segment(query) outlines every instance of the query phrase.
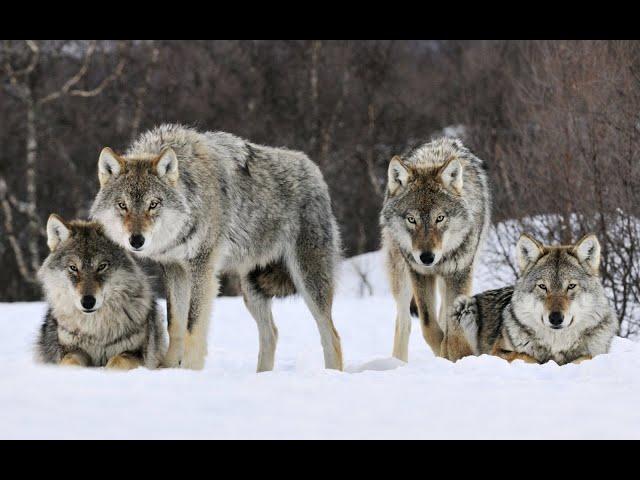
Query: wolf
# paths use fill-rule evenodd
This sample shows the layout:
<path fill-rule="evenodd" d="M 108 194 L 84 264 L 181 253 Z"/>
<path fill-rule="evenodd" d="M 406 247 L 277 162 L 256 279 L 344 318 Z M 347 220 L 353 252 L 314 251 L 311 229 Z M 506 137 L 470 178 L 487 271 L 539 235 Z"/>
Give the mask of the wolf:
<path fill-rule="evenodd" d="M 561 365 L 572 362 L 577 363 L 608 351 L 619 324 L 605 294 L 599 277 L 600 245 L 595 235 L 587 235 L 573 245 L 557 246 L 545 246 L 527 234 L 522 234 L 517 245 L 517 256 L 521 274 L 515 285 L 485 292 L 471 297 L 462 297 L 456 300 L 450 318 L 450 330 L 460 329 L 468 343 L 455 351 L 450 350 L 450 359 L 454 360 L 468 355 L 491 354 L 511 361 L 517 359 L 532 363 L 543 363 L 552 360 Z"/>
<path fill-rule="evenodd" d="M 327 368 L 342 370 L 341 342 L 332 320 L 332 306 L 336 265 L 340 256 L 340 240 L 337 224 L 332 212 L 328 188 L 318 167 L 302 152 L 259 145 L 225 132 L 202 132 L 176 124 L 165 124 L 143 133 L 122 156 L 107 148 L 102 150 L 98 163 L 100 189 L 91 208 L 91 216 L 104 224 L 108 235 L 135 255 L 161 263 L 166 287 L 170 340 L 165 366 L 203 369 L 207 351 L 206 338 L 213 299 L 218 291 L 220 273 L 233 272 L 239 274 L 245 305 L 257 323 L 259 338 L 258 371 L 273 370 L 278 332 L 272 317 L 271 300 L 274 296 L 286 296 L 297 292 L 302 296 L 317 323 Z"/>
<path fill-rule="evenodd" d="M 474 263 L 489 226 L 491 197 L 484 163 L 467 149 L 459 139 L 443 137 L 418 146 L 399 156 L 393 156 L 388 167 L 388 182 L 380 218 L 383 249 L 386 267 L 397 309 L 393 356 L 406 362 L 408 358 L 408 342 L 411 328 L 410 307 L 413 298 L 418 311 L 424 339 L 436 355 L 446 355 L 447 343 L 443 331 L 446 325 L 446 313 L 458 296 L 471 293 Z M 440 291 L 441 304 L 440 315 L 436 314 L 436 288 Z"/>
<path fill-rule="evenodd" d="M 148 279 L 128 252 L 121 248 L 105 236 L 101 225 L 94 222 L 75 220 L 67 222 L 53 213 L 48 220 L 46 228 L 50 252 L 38 272 L 49 306 L 37 340 L 36 357 L 40 362 L 68 365 L 100 367 L 127 370 L 143 365 L 149 368 L 158 368 L 166 347 L 164 320 L 156 305 Z"/>

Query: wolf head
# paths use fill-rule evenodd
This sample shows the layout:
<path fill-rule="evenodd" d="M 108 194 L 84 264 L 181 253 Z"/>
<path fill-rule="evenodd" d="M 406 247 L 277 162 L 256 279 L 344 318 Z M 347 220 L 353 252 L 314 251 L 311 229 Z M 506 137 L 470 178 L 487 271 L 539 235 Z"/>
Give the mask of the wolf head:
<path fill-rule="evenodd" d="M 388 232 L 400 247 L 408 261 L 419 271 L 435 267 L 446 253 L 459 247 L 470 227 L 470 220 L 463 189 L 463 163 L 452 150 L 443 163 L 436 166 L 409 163 L 397 156 L 393 157 L 388 167 L 388 186 L 382 213 L 382 222 Z"/>
<path fill-rule="evenodd" d="M 38 275 L 49 301 L 55 309 L 68 312 L 74 308 L 86 314 L 90 314 L 99 310 L 111 296 L 117 295 L 118 291 L 131 288 L 130 282 L 132 275 L 139 270 L 133 260 L 127 253 L 104 235 L 102 227 L 98 223 L 75 220 L 67 222 L 53 213 L 47 223 L 47 234 L 50 253 L 39 270 Z"/>
<path fill-rule="evenodd" d="M 102 223 L 108 236 L 125 248 L 140 255 L 150 255 L 161 250 L 177 236 L 188 219 L 188 206 L 185 198 L 177 188 L 179 175 L 177 154 L 170 148 L 166 148 L 157 156 L 126 158 L 117 155 L 109 148 L 104 148 L 100 155 L 98 165 L 99 170 L 100 190 L 91 209 L 91 216 Z"/>
<path fill-rule="evenodd" d="M 584 327 L 598 322 L 598 314 L 606 300 L 599 276 L 600 244 L 594 235 L 586 235 L 574 245 L 564 246 L 545 246 L 530 236 L 523 233 L 517 244 L 517 256 L 521 274 L 514 291 L 514 309 L 518 318 L 532 328 L 558 330 L 568 328 Z"/>

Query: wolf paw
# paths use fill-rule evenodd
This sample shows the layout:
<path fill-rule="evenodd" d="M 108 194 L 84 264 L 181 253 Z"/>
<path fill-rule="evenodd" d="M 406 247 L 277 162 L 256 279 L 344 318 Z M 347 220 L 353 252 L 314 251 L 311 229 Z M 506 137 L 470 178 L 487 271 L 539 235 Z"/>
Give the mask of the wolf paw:
<path fill-rule="evenodd" d="M 182 361 L 182 354 L 179 354 L 176 352 L 167 351 L 167 353 L 161 363 L 162 367 L 167 368 L 180 368 Z"/>
<path fill-rule="evenodd" d="M 184 341 L 180 339 L 181 340 L 171 340 L 169 346 L 161 364 L 165 368 L 179 368 L 183 362 L 183 357 L 185 352 Z"/>
<path fill-rule="evenodd" d="M 105 368 L 109 369 L 118 370 L 129 370 L 134 369 L 140 366 L 140 363 L 139 359 L 125 355 L 116 355 L 108 360 L 107 365 L 106 363 Z"/>
<path fill-rule="evenodd" d="M 63 357 L 59 363 L 59 365 L 63 366 L 67 366 L 80 367 L 85 366 L 85 364 L 79 356 L 72 354 L 68 354 Z"/>
<path fill-rule="evenodd" d="M 458 298 L 454 303 L 453 312 L 453 317 L 455 321 L 457 321 L 459 328 L 461 328 L 470 344 L 475 345 L 477 342 L 478 327 L 477 322 L 477 314 L 478 312 L 475 298 L 463 296 Z"/>

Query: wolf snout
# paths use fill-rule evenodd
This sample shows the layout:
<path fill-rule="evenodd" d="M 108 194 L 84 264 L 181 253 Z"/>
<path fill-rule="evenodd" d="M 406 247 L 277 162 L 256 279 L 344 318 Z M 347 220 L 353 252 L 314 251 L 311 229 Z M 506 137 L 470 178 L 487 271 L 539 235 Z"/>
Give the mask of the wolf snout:
<path fill-rule="evenodd" d="M 553 329 L 554 328 L 560 328 L 562 324 L 564 319 L 564 315 L 560 312 L 558 311 L 554 311 L 549 314 L 549 321 Z"/>
<path fill-rule="evenodd" d="M 421 262 L 425 265 L 429 266 L 429 265 L 433 264 L 433 263 L 435 259 L 435 255 L 430 251 L 425 251 L 427 252 L 422 252 L 419 257 Z"/>
<path fill-rule="evenodd" d="M 145 242 L 145 238 L 143 235 L 139 234 L 134 234 L 130 236 L 129 241 L 130 245 L 135 249 L 139 249 L 143 246 Z"/>
<path fill-rule="evenodd" d="M 94 296 L 90 295 L 85 295 L 81 298 L 81 302 L 80 302 L 82 306 L 85 311 L 92 311 L 96 304 L 96 299 Z"/>

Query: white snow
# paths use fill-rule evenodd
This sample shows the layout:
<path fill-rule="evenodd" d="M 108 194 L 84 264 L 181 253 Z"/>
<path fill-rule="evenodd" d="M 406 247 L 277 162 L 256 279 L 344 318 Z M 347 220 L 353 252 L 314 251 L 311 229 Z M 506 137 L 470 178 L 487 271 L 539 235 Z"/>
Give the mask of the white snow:
<path fill-rule="evenodd" d="M 342 338 L 346 372 L 324 371 L 320 343 L 314 321 L 299 297 L 274 302 L 274 313 L 280 336 L 274 372 L 255 374 L 258 344 L 256 326 L 239 298 L 218 298 L 214 306 L 208 362 L 204 371 L 165 370 L 151 371 L 140 369 L 126 373 L 36 365 L 30 350 L 46 306 L 42 303 L 0 303 L 0 438 L 459 438 L 640 438 L 640 344 L 617 338 L 611 353 L 577 365 L 509 363 L 490 356 L 466 358 L 454 364 L 434 357 L 420 335 L 419 325 L 414 321 L 410 345 L 410 362 L 406 364 L 390 357 L 393 339 L 395 307 L 389 294 L 379 253 L 370 253 L 355 259 L 368 273 L 375 295 L 360 298 L 358 280 L 348 260 L 342 267 L 339 290 L 334 309 L 335 324 Z M 491 288 L 492 272 L 479 266 L 475 291 Z"/>

